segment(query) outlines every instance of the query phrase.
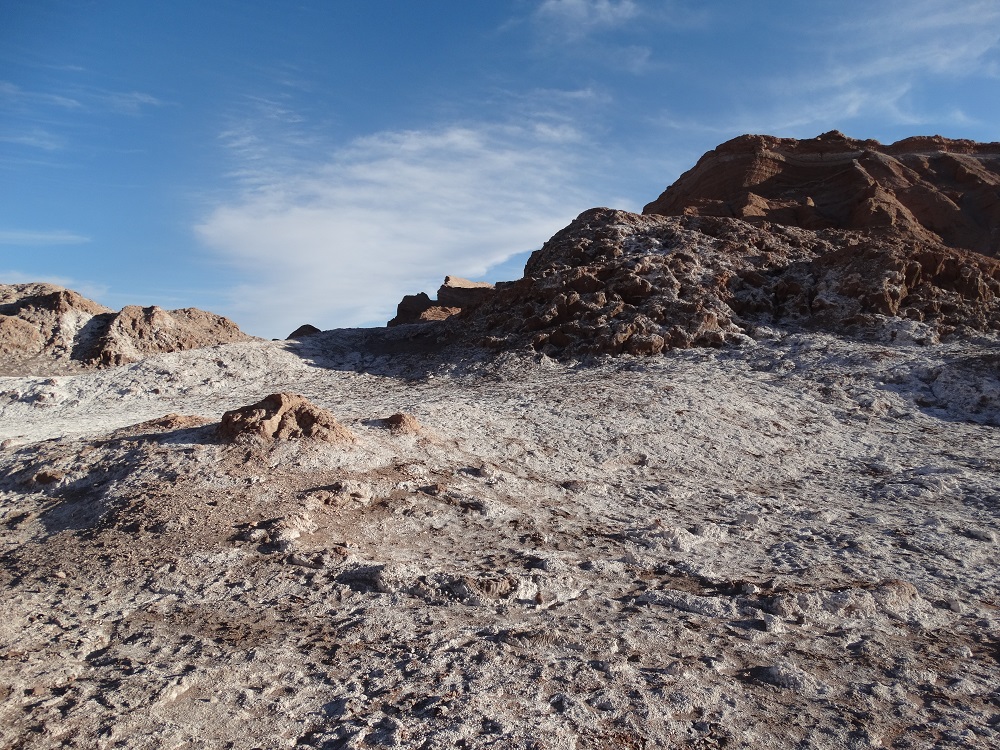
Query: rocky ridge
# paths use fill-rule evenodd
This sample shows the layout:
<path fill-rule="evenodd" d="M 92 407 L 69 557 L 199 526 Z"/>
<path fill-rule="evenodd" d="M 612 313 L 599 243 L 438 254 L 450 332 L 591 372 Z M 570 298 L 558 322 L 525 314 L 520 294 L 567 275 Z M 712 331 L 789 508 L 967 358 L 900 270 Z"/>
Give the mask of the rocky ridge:
<path fill-rule="evenodd" d="M 0 352 L 5 358 L 4 370 L 21 373 L 31 370 L 45 371 L 114 366 L 135 362 L 151 354 L 179 351 L 219 344 L 253 340 L 231 321 L 222 316 L 194 308 L 167 311 L 155 306 L 145 307 L 127 306 L 117 313 L 73 291 L 51 284 L 27 284 L 0 285 Z"/>
<path fill-rule="evenodd" d="M 874 140 L 854 140 L 835 130 L 813 139 L 800 140 L 762 135 L 746 135 L 728 141 L 707 154 L 654 201 L 645 206 L 642 213 L 667 216 L 688 215 L 733 217 L 756 224 L 766 222 L 809 229 L 891 229 L 894 233 L 980 252 L 994 257 L 1000 254 L 1000 144 L 947 139 L 939 136 L 908 138 L 886 146 Z"/>

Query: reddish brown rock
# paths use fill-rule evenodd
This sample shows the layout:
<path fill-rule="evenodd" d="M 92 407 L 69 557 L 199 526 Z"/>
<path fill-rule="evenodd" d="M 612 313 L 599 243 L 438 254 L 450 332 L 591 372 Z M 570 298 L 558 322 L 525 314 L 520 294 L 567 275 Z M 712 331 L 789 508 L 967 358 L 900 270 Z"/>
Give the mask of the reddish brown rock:
<path fill-rule="evenodd" d="M 247 341 L 253 339 L 241 331 L 235 323 L 222 316 L 194 308 L 167 311 L 155 306 L 149 307 L 127 306 L 111 320 L 107 329 L 101 337 L 91 357 L 102 365 L 118 365 L 136 361 L 148 355 L 166 352 L 181 351 L 224 343 Z"/>
<path fill-rule="evenodd" d="M 38 327 L 20 318 L 0 314 L 0 354 L 34 355 L 40 353 L 45 345 L 45 341 Z"/>
<path fill-rule="evenodd" d="M 464 311 L 473 309 L 489 299 L 494 293 L 494 285 L 483 282 L 475 282 L 455 276 L 446 276 L 444 282 L 438 291 L 438 299 L 432 300 L 424 291 L 414 295 L 405 295 L 397 307 L 397 315 L 386 324 L 390 327 L 405 324 L 420 323 L 444 320 Z"/>
<path fill-rule="evenodd" d="M 405 295 L 397 306 L 397 313 L 395 317 L 386 324 L 390 327 L 421 321 L 420 316 L 435 305 L 426 293 L 422 292 L 414 295 Z"/>
<path fill-rule="evenodd" d="M 248 440 L 263 443 L 293 439 L 307 439 L 332 443 L 352 443 L 355 437 L 347 428 L 340 424 L 330 412 L 313 404 L 300 395 L 288 393 L 277 393 L 269 396 L 257 403 L 237 409 L 225 412 L 218 429 L 218 436 L 225 441 Z"/>
<path fill-rule="evenodd" d="M 768 222 L 811 229 L 884 229 L 915 239 L 934 241 L 995 256 L 1000 255 L 1000 143 L 979 143 L 935 137 L 910 138 L 887 146 L 873 140 L 853 140 L 834 130 L 813 139 L 801 140 L 749 134 L 732 140 L 711 151 L 656 199 L 645 207 L 642 213 L 669 216 L 695 215 L 739 218 L 754 223 Z"/>

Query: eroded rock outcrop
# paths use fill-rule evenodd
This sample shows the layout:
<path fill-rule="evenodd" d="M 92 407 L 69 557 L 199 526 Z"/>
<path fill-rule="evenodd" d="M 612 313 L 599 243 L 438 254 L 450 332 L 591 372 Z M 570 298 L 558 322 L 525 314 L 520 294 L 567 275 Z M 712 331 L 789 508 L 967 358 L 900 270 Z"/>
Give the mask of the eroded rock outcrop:
<path fill-rule="evenodd" d="M 490 298 L 494 291 L 494 286 L 486 282 L 475 282 L 456 276 L 446 276 L 437 293 L 437 299 L 433 300 L 424 292 L 404 296 L 397 308 L 397 315 L 386 324 L 391 327 L 404 324 L 428 322 L 444 320 L 465 310 L 474 309 Z"/>
<path fill-rule="evenodd" d="M 349 443 L 354 441 L 354 435 L 328 411 L 312 403 L 300 395 L 289 393 L 275 393 L 257 403 L 225 412 L 218 428 L 218 436 L 225 442 L 246 441 L 265 443 L 295 439 L 307 439 L 331 443 Z"/>
<path fill-rule="evenodd" d="M 496 349 L 530 345 L 552 354 L 656 354 L 664 349 L 737 344 L 771 326 L 823 329 L 848 334 L 930 339 L 967 330 L 1000 330 L 1000 261 L 938 242 L 844 230 L 812 230 L 766 224 L 756 225 L 732 218 L 644 216 L 610 209 L 587 210 L 530 257 L 522 280 L 499 286 L 495 297 L 462 322 L 465 333 Z"/>
<path fill-rule="evenodd" d="M 178 351 L 224 343 L 253 340 L 226 317 L 193 308 L 167 311 L 157 307 L 129 306 L 117 313 L 71 290 L 48 284 L 0 285 L 0 353 L 5 355 L 9 367 L 16 367 L 32 361 L 43 370 L 50 366 L 85 367 L 118 365 L 136 361 L 152 354 Z"/>
<path fill-rule="evenodd" d="M 736 344 L 775 328 L 819 329 L 847 335 L 924 342 L 972 331 L 1000 331 L 1000 156 L 1000 145 L 931 137 L 907 139 L 891 145 L 854 140 L 835 131 L 807 141 L 744 135 L 713 150 L 639 215 L 605 208 L 587 210 L 529 257 L 522 280 L 501 284 L 470 312 L 444 322 L 441 333 L 497 349 L 531 346 L 553 355 L 618 354 L 650 355 L 671 348 Z"/>
<path fill-rule="evenodd" d="M 252 340 L 229 319 L 213 313 L 194 308 L 167 311 L 155 306 L 149 307 L 127 306 L 111 318 L 106 329 L 99 338 L 96 346 L 90 355 L 90 359 L 104 365 L 118 365 L 136 361 L 152 354 L 186 350 L 228 343 Z"/>

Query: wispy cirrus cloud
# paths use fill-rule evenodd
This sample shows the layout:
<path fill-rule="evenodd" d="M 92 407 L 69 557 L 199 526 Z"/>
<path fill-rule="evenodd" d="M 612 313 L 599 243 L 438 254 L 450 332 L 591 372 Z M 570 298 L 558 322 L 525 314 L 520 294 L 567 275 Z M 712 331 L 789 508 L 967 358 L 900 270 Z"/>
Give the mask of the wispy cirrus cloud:
<path fill-rule="evenodd" d="M 893 1 L 866 6 L 862 15 L 840 7 L 817 18 L 810 17 L 808 25 L 781 21 L 780 32 L 789 40 L 780 58 L 781 69 L 776 71 L 765 49 L 760 58 L 748 60 L 744 70 L 733 69 L 725 97 L 719 97 L 712 109 L 697 113 L 668 110 L 659 115 L 660 124 L 674 132 L 718 134 L 727 138 L 749 131 L 809 137 L 830 129 L 860 128 L 862 137 L 890 137 L 903 129 L 929 128 L 935 131 L 958 127 L 965 131 L 982 129 L 989 140 L 989 123 L 977 119 L 967 95 L 949 96 L 951 90 L 978 79 L 987 101 L 1000 92 L 989 85 L 1000 60 L 1000 3 L 976 0 L 915 0 L 905 3 Z M 776 36 L 778 26 L 749 32 Z"/>
<path fill-rule="evenodd" d="M 423 290 L 433 293 L 446 273 L 477 277 L 514 254 L 535 248 L 592 202 L 580 183 L 580 166 L 567 144 L 576 142 L 567 131 L 527 125 L 505 126 L 472 123 L 429 130 L 384 132 L 351 141 L 320 163 L 284 163 L 281 170 L 249 167 L 239 172 L 241 192 L 213 209 L 195 229 L 200 241 L 244 276 L 245 282 L 231 289 L 227 312 L 252 333 L 281 337 L 306 321 L 326 328 L 385 322 L 393 313 L 401 296 Z"/>
<path fill-rule="evenodd" d="M 0 143 L 8 143 L 46 151 L 57 151 L 65 146 L 65 139 L 39 127 L 32 127 L 20 132 L 0 132 Z"/>
<path fill-rule="evenodd" d="M 84 105 L 76 98 L 59 94 L 26 90 L 8 81 L 0 81 L 0 100 L 6 101 L 10 105 L 28 105 L 54 107 L 65 109 L 79 109 Z"/>
<path fill-rule="evenodd" d="M 0 245 L 17 246 L 40 246 L 84 244 L 90 242 L 90 238 L 80 234 L 63 230 L 0 230 Z"/>
<path fill-rule="evenodd" d="M 535 21 L 570 39 L 578 39 L 598 30 L 618 27 L 636 18 L 640 12 L 640 6 L 633 0 L 544 0 L 533 13 Z"/>
<path fill-rule="evenodd" d="M 134 116 L 141 114 L 146 107 L 162 107 L 166 105 L 164 101 L 147 93 L 135 91 L 129 92 L 103 91 L 99 93 L 96 98 L 99 106 L 103 106 L 116 113 Z"/>

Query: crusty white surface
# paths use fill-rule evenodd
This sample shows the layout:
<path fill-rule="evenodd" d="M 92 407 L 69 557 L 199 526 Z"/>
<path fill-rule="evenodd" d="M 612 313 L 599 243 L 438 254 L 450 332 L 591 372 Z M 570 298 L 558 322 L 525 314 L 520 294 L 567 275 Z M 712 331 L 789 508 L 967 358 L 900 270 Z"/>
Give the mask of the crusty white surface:
<path fill-rule="evenodd" d="M 672 352 L 661 357 L 564 364 L 530 354 L 460 361 L 376 352 L 365 332 L 340 330 L 289 343 L 246 343 L 160 356 L 113 370 L 53 378 L 0 378 L 0 570 L 5 596 L 0 628 L 0 747 L 360 747 L 573 748 L 638 747 L 996 747 L 1000 742 L 997 543 L 1000 512 L 1000 351 L 995 340 L 922 346 L 862 344 L 823 335 L 780 336 L 736 350 Z M 211 418 L 279 391 L 296 392 L 329 410 L 359 438 L 349 447 L 294 441 L 260 449 L 218 444 L 212 427 L 120 429 L 170 413 Z M 376 421 L 402 410 L 423 426 L 418 435 L 392 433 Z"/>

